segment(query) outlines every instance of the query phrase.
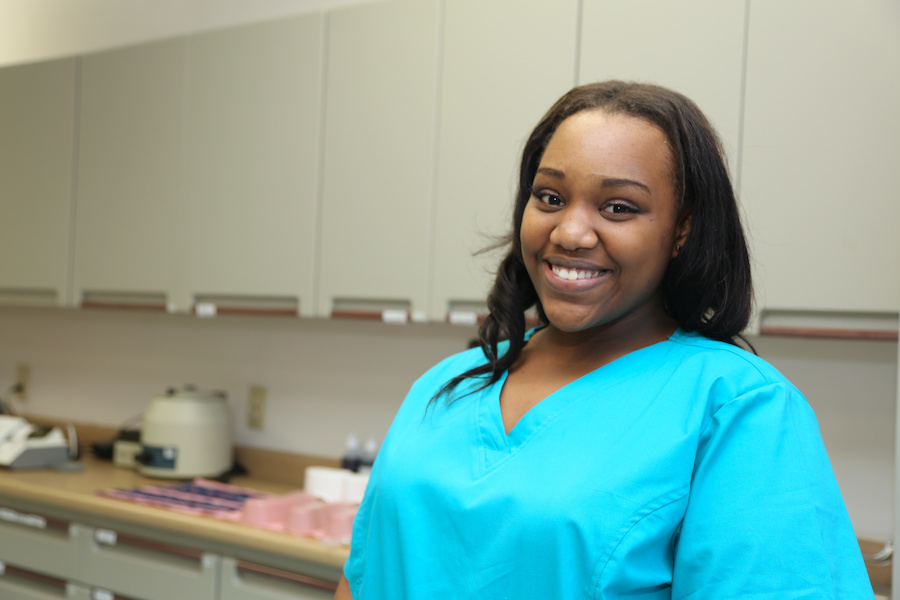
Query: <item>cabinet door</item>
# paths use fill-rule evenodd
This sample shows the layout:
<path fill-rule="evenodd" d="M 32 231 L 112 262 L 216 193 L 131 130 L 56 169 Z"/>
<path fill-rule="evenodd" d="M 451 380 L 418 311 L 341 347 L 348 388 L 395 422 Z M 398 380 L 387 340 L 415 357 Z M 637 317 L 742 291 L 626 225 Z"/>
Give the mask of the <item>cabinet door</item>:
<path fill-rule="evenodd" d="M 745 30 L 745 0 L 697 0 L 686 3 L 676 3 L 663 0 L 584 0 L 579 67 L 579 83 L 586 83 L 610 79 L 619 79 L 658 84 L 675 89 L 695 101 L 717 129 L 722 139 L 733 171 L 737 164 L 741 118 L 742 71 Z"/>
<path fill-rule="evenodd" d="M 433 175 L 438 51 L 438 2 L 434 0 L 392 0 L 337 9 L 329 14 L 321 234 L 318 313 L 328 315 L 345 300 L 392 304 L 393 300 L 416 311 L 425 311 L 430 272 L 430 225 L 433 214 Z"/>
<path fill-rule="evenodd" d="M 800 311 L 894 313 L 900 305 L 900 203 L 897 191 L 900 187 L 900 5 L 893 0 L 868 0 L 850 3 L 837 2 L 754 0 L 750 5 L 743 159 L 741 196 L 749 212 L 760 304 L 765 312 Z"/>
<path fill-rule="evenodd" d="M 522 147 L 530 131 L 554 101 L 574 84 L 579 2 L 570 0 L 550 4 L 541 0 L 448 0 L 445 7 L 439 138 L 437 157 L 437 200 L 434 229 L 433 294 L 429 315 L 433 319 L 455 318 L 461 312 L 480 312 L 492 280 L 493 271 L 502 253 L 473 254 L 509 232 Z"/>
<path fill-rule="evenodd" d="M 76 59 L 68 59 L 0 69 L 0 303 L 36 303 L 52 305 L 65 303 L 68 281 L 72 179 L 73 139 L 75 112 Z"/>
<path fill-rule="evenodd" d="M 189 598 L 193 600 L 214 600 L 216 596 L 217 577 L 220 560 L 218 556 L 182 547 L 131 536 L 125 536 L 107 529 L 95 529 L 92 535 L 84 537 L 82 579 L 94 586 L 132 598 L 144 600 L 170 600 L 174 598 Z"/>
<path fill-rule="evenodd" d="M 82 526 L 31 513 L 2 507 L 0 513 L 0 562 L 61 579 L 77 578 L 80 574 L 80 551 L 79 532 Z"/>
<path fill-rule="evenodd" d="M 76 304 L 80 304 L 86 294 L 115 292 L 127 295 L 153 295 L 184 305 L 188 298 L 168 298 L 169 290 L 183 288 L 179 268 L 192 241 L 180 215 L 184 205 L 183 160 L 185 85 L 185 39 L 176 39 L 86 56 L 82 59 L 78 156 L 77 211 L 75 222 L 74 287 Z"/>
<path fill-rule="evenodd" d="M 318 14 L 196 35 L 190 41 L 189 91 L 187 125 L 187 201 L 181 214 L 191 240 L 178 266 L 183 272 L 181 294 L 197 300 L 209 296 L 222 302 L 271 298 L 299 305 L 302 314 L 313 314 L 314 251 L 316 247 L 324 16 Z"/>

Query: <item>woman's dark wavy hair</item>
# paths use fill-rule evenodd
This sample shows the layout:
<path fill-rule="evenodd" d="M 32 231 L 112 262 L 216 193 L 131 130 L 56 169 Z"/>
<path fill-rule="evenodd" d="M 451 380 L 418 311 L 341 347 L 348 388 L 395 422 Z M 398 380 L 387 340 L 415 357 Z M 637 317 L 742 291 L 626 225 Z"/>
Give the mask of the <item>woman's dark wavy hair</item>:
<path fill-rule="evenodd" d="M 487 302 L 489 315 L 479 328 L 479 342 L 488 362 L 451 379 L 439 390 L 434 399 L 450 393 L 466 379 L 485 379 L 484 386 L 495 383 L 518 358 L 525 344 L 526 310 L 535 306 L 540 323 L 546 324 L 547 320 L 523 262 L 520 237 L 523 214 L 530 197 L 532 183 L 544 151 L 553 134 L 566 118 L 585 110 L 600 110 L 612 114 L 623 114 L 643 119 L 663 130 L 669 142 L 680 218 L 691 217 L 691 226 L 687 240 L 675 259 L 670 262 L 662 283 L 665 308 L 683 330 L 700 334 L 714 340 L 736 343 L 749 321 L 752 304 L 752 289 L 750 261 L 739 212 L 720 141 L 713 127 L 693 101 L 674 91 L 654 85 L 616 81 L 608 81 L 575 87 L 556 102 L 539 122 L 526 142 L 522 157 L 511 232 L 506 241 L 510 249 L 501 262 Z M 499 341 L 509 339 L 509 347 L 501 356 L 498 351 Z"/>

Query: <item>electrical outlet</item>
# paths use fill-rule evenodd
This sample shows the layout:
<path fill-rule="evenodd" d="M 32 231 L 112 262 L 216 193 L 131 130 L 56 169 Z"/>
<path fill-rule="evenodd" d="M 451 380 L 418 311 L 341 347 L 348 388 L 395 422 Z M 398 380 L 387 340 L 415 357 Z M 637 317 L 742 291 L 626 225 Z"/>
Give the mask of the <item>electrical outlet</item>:
<path fill-rule="evenodd" d="M 20 364 L 17 366 L 16 377 L 16 390 L 15 395 L 19 400 L 24 401 L 28 400 L 30 384 L 30 366 L 26 364 Z"/>
<path fill-rule="evenodd" d="M 248 399 L 247 412 L 247 427 L 250 429 L 262 430 L 264 425 L 267 395 L 267 391 L 264 386 L 250 386 Z"/>

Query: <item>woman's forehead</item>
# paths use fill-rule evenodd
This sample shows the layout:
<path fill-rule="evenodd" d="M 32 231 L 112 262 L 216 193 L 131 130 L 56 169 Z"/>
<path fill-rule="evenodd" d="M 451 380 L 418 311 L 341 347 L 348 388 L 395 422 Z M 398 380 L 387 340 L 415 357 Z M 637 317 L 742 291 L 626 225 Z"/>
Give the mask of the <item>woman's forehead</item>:
<path fill-rule="evenodd" d="M 550 138 L 539 162 L 539 169 L 554 169 L 565 173 L 566 169 L 603 174 L 610 176 L 634 175 L 655 176 L 663 172 L 667 177 L 672 171 L 672 155 L 667 137 L 661 129 L 646 119 L 621 113 L 611 113 L 601 110 L 580 111 L 565 119 Z"/>

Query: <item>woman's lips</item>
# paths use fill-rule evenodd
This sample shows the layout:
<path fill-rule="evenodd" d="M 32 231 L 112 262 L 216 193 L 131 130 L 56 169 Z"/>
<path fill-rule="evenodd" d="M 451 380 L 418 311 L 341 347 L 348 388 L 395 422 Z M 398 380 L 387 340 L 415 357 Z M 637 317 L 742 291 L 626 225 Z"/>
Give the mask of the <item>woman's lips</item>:
<path fill-rule="evenodd" d="M 599 270 L 589 270 L 563 267 L 551 264 L 550 266 L 553 273 L 563 279 L 571 280 L 582 279 L 592 279 L 600 276 L 604 272 Z"/>
<path fill-rule="evenodd" d="M 582 287 L 589 286 L 598 283 L 602 277 L 610 272 L 606 269 L 591 269 L 560 265 L 545 261 L 551 280 L 569 287 L 574 286 Z"/>

